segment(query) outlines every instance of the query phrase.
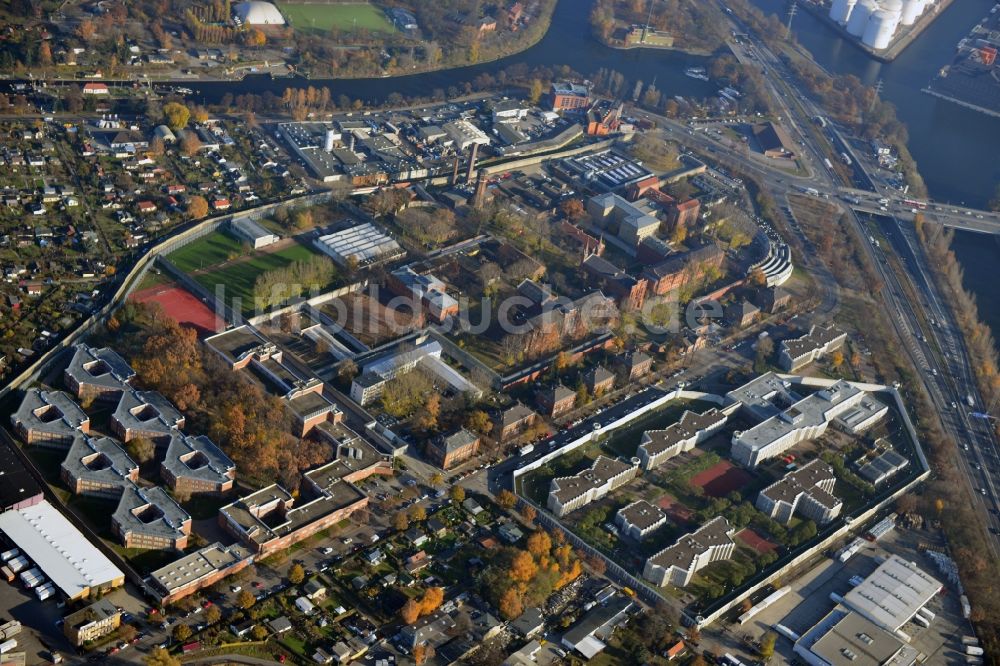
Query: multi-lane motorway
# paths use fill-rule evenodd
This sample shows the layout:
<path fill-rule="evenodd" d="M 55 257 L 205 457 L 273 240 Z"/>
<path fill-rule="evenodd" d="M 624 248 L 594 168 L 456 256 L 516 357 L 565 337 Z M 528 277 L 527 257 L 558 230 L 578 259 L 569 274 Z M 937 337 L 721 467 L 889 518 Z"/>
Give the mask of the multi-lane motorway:
<path fill-rule="evenodd" d="M 855 159 L 855 183 L 844 184 L 840 174 L 824 164 L 829 150 L 849 145 L 834 127 L 822 131 L 812 120 L 824 113 L 797 84 L 792 72 L 746 26 L 733 21 L 733 29 L 751 37 L 733 48 L 739 58 L 752 51 L 753 61 L 764 69 L 768 84 L 794 139 L 801 146 L 808 175 L 793 174 L 748 156 L 744 149 L 708 131 L 697 131 L 680 123 L 656 115 L 655 120 L 682 143 L 702 152 L 708 152 L 756 177 L 777 201 L 786 203 L 789 193 L 804 193 L 837 201 L 850 210 L 884 287 L 881 291 L 892 324 L 942 420 L 946 432 L 955 443 L 962 473 L 989 532 L 990 547 L 1000 555 L 1000 448 L 989 421 L 971 416 L 972 411 L 988 412 L 995 406 L 983 404 L 974 378 L 972 362 L 954 314 L 929 274 L 926 255 L 914 236 L 912 220 L 918 212 L 929 222 L 985 233 L 1000 233 L 1000 213 L 913 199 L 892 189 L 859 189 L 857 182 L 877 183 L 866 171 L 862 160 Z M 903 268 L 898 274 L 887 260 L 886 251 L 869 232 L 868 213 L 890 222 L 882 228 Z M 833 277 L 817 256 L 804 256 L 804 261 L 823 289 L 837 290 Z M 791 230 L 806 248 L 810 247 L 796 225 Z"/>

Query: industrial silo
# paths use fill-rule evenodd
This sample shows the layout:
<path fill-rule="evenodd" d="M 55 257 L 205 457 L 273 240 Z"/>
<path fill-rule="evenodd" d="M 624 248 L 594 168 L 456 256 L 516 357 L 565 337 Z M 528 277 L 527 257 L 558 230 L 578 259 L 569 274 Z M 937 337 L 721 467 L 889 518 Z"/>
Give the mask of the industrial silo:
<path fill-rule="evenodd" d="M 903 5 L 900 17 L 900 24 L 907 26 L 913 25 L 916 21 L 920 14 L 922 9 L 922 5 L 921 0 L 903 0 Z"/>
<path fill-rule="evenodd" d="M 861 37 L 864 33 L 870 17 L 878 8 L 878 4 L 873 0 L 858 0 L 848 20 L 846 29 L 849 34 L 856 37 Z"/>
<path fill-rule="evenodd" d="M 872 14 L 869 20 L 862 39 L 864 44 L 874 49 L 879 50 L 887 48 L 891 41 L 899 22 L 899 14 L 882 10 L 878 10 Z"/>
<path fill-rule="evenodd" d="M 842 25 L 846 25 L 848 20 L 857 0 L 833 0 L 829 16 L 833 20 Z"/>

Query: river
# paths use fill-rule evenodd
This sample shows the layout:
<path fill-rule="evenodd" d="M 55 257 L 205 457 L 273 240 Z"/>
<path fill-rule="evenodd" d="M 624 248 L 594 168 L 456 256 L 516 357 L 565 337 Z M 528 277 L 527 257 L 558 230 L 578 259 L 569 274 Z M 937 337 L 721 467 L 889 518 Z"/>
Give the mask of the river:
<path fill-rule="evenodd" d="M 993 0 L 956 0 L 893 63 L 878 63 L 847 42 L 806 11 L 799 11 L 792 25 L 798 39 L 824 68 L 835 73 L 853 73 L 868 84 L 883 80 L 883 97 L 896 105 L 899 118 L 909 127 L 909 146 L 933 199 L 984 207 L 1000 179 L 1000 119 L 981 114 L 920 92 L 942 67 L 951 62 L 956 44 L 993 6 Z M 498 61 L 451 70 L 394 78 L 326 80 L 278 79 L 254 75 L 240 82 L 200 83 L 188 84 L 203 101 L 217 101 L 226 93 L 261 93 L 268 90 L 280 95 L 285 87 L 313 85 L 329 87 L 335 99 L 339 95 L 379 102 L 394 90 L 406 96 L 427 95 L 431 90 L 464 84 L 484 72 L 493 73 L 512 64 L 523 63 L 530 66 L 567 64 L 580 73 L 591 74 L 602 68 L 617 70 L 633 80 L 654 81 L 665 94 L 702 97 L 716 90 L 714 85 L 684 76 L 685 67 L 705 64 L 706 58 L 663 50 L 618 50 L 605 47 L 591 37 L 588 19 L 590 3 L 585 0 L 561 0 L 555 10 L 550 30 L 540 42 L 526 51 Z M 987 243 L 983 236 L 959 232 L 954 246 L 966 272 L 966 285 L 977 295 L 982 315 L 1000 340 L 1000 281 L 996 280 L 991 269 L 1000 263 L 1000 246 L 992 236 Z M 753 0 L 763 11 L 785 16 L 788 0 Z"/>

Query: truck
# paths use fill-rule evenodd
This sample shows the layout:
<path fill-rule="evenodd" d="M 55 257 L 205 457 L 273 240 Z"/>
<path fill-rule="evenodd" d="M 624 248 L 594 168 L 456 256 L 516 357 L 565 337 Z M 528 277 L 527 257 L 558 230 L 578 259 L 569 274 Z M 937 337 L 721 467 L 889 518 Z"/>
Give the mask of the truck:
<path fill-rule="evenodd" d="M 55 596 L 56 590 L 54 585 L 50 582 L 49 582 L 35 588 L 35 593 L 40 602 Z"/>
<path fill-rule="evenodd" d="M 0 640 L 8 640 L 21 632 L 22 627 L 21 622 L 14 620 L 1 624 L 0 625 Z"/>
<path fill-rule="evenodd" d="M 17 647 L 17 642 L 14 638 L 0 643 L 0 654 L 4 654 L 11 651 Z"/>
<path fill-rule="evenodd" d="M 39 585 L 45 581 L 41 571 L 36 567 L 35 567 L 28 570 L 21 572 L 19 576 L 23 584 L 28 588 L 33 588 Z"/>
<path fill-rule="evenodd" d="M 984 652 L 983 648 L 976 646 L 966 646 L 965 651 L 966 655 L 977 656 L 983 656 Z"/>
<path fill-rule="evenodd" d="M 533 452 L 535 448 L 533 444 L 527 444 L 519 449 L 520 455 L 524 456 L 529 454 Z"/>
<path fill-rule="evenodd" d="M 969 407 L 973 407 L 975 406 L 975 402 L 973 397 L 971 394 L 967 394 L 966 399 L 966 401 Z"/>
<path fill-rule="evenodd" d="M 962 644 L 965 646 L 975 646 L 979 645 L 978 639 L 973 636 L 964 635 L 961 639 Z"/>
<path fill-rule="evenodd" d="M 845 165 L 850 166 L 852 165 L 852 161 L 850 157 L 848 156 L 846 152 L 842 152 L 840 155 L 841 159 Z"/>
<path fill-rule="evenodd" d="M 21 555 L 10 560 L 6 565 L 10 571 L 16 574 L 26 568 L 30 564 L 25 556 Z"/>
<path fill-rule="evenodd" d="M 14 548 L 0 553 L 0 558 L 3 562 L 7 562 L 20 554 L 20 551 L 16 548 Z"/>
<path fill-rule="evenodd" d="M 815 188 L 807 187 L 806 188 L 802 188 L 803 193 L 804 193 L 811 196 L 819 196 L 819 192 Z"/>
<path fill-rule="evenodd" d="M 824 158 L 823 162 L 827 169 L 832 170 L 833 168 L 832 162 L 831 162 L 829 158 Z"/>

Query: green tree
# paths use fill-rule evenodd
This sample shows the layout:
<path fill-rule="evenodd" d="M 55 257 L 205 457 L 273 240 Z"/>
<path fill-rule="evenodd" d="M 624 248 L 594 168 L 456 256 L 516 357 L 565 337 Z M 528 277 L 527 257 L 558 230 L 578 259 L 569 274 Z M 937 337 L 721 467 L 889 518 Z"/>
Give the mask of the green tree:
<path fill-rule="evenodd" d="M 175 131 L 185 128 L 190 118 L 190 110 L 183 104 L 176 102 L 169 102 L 163 106 L 163 112 L 169 127 Z"/>
<path fill-rule="evenodd" d="M 155 445 L 150 439 L 141 436 L 135 438 L 128 442 L 126 446 L 129 454 L 138 464 L 143 464 L 153 459 L 155 452 Z"/>

